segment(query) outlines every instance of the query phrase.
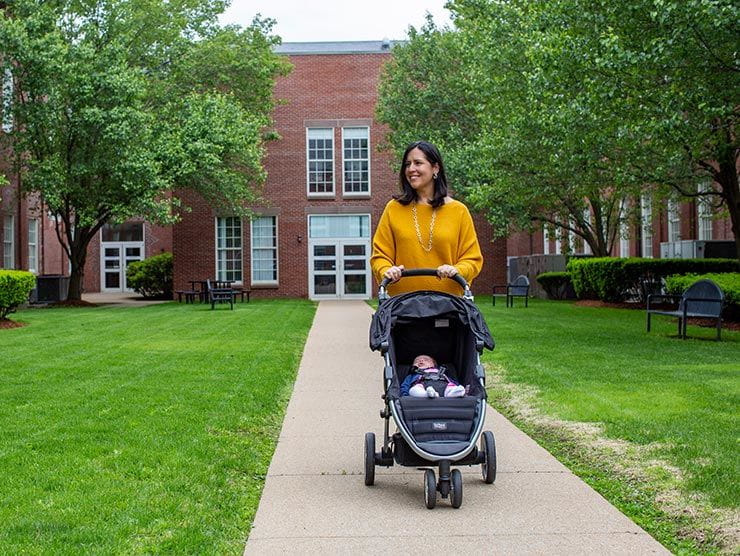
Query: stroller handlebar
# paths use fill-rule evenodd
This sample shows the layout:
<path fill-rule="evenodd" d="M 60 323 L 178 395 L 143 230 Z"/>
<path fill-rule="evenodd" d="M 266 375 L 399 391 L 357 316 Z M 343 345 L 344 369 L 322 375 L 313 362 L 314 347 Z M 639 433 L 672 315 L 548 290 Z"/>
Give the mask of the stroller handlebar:
<path fill-rule="evenodd" d="M 437 276 L 437 269 L 429 268 L 420 268 L 416 269 L 403 270 L 400 277 L 423 276 Z M 472 294 L 470 291 L 469 286 L 464 277 L 459 274 L 448 278 L 453 280 L 459 284 L 464 291 L 464 296 L 472 298 Z M 381 282 L 379 288 L 379 298 L 382 298 L 387 295 L 385 292 L 387 287 L 392 281 L 388 278 L 384 278 Z"/>

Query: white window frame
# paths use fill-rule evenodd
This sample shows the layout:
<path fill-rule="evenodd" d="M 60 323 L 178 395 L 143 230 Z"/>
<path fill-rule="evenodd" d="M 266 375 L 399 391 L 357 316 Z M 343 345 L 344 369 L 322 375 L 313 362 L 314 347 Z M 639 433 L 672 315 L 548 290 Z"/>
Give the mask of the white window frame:
<path fill-rule="evenodd" d="M 27 237 L 28 247 L 28 254 L 27 259 L 28 267 L 28 271 L 38 275 L 38 268 L 39 224 L 39 220 L 36 218 L 28 218 L 28 233 Z"/>
<path fill-rule="evenodd" d="M 334 128 L 328 127 L 308 127 L 306 130 L 306 189 L 308 198 L 334 198 L 336 189 L 336 179 L 335 156 L 334 151 L 335 147 L 334 142 Z M 331 168 L 331 191 L 311 191 L 311 171 L 310 167 L 312 162 L 330 162 Z M 331 154 L 331 159 L 311 159 L 311 140 L 318 140 L 316 139 L 330 140 L 331 144 L 329 151 Z M 320 131 L 323 132 L 324 137 L 319 137 Z M 317 136 L 312 138 L 312 134 Z M 322 184 L 325 186 L 329 184 Z"/>
<path fill-rule="evenodd" d="M 243 263 L 244 259 L 243 252 L 243 223 L 241 217 L 231 216 L 222 216 L 214 218 L 215 232 L 214 236 L 215 244 L 215 279 L 221 281 L 231 281 L 237 284 L 243 284 Z M 219 246 L 219 232 L 220 228 L 219 224 L 221 220 L 226 220 L 230 219 L 239 223 L 239 234 L 230 236 L 226 235 L 224 238 L 224 244 L 228 238 L 238 239 L 238 246 L 234 246 L 228 247 L 225 245 L 223 247 Z M 238 278 L 229 276 L 229 272 L 237 272 L 234 270 L 229 270 L 226 268 L 220 268 L 221 259 L 220 252 L 227 254 L 230 252 L 238 252 L 239 259 Z M 233 225 L 229 227 L 228 222 L 224 222 L 224 230 L 233 229 Z M 231 260 L 226 257 L 223 262 Z"/>
<path fill-rule="evenodd" d="M 2 91 L 2 131 L 6 133 L 12 133 L 14 126 L 14 122 L 12 112 L 12 108 L 14 89 L 13 75 L 10 69 L 6 67 L 3 72 Z"/>
<path fill-rule="evenodd" d="M 668 242 L 676 242 L 681 240 L 681 233 L 680 226 L 681 222 L 680 217 L 680 203 L 675 199 L 669 199 L 667 203 L 667 238 Z"/>
<path fill-rule="evenodd" d="M 549 229 L 546 223 L 543 227 L 543 255 L 550 255 L 550 240 Z"/>
<path fill-rule="evenodd" d="M 713 217 L 710 197 L 706 196 L 697 198 L 697 237 L 698 240 L 713 240 Z M 698 185 L 700 193 L 711 191 L 712 187 L 710 183 L 705 182 Z"/>
<path fill-rule="evenodd" d="M 583 214 L 584 222 L 590 227 L 592 223 L 591 220 L 591 212 L 590 207 L 587 206 L 584 210 Z M 582 237 L 583 249 L 583 254 L 592 254 L 592 250 L 590 244 Z M 587 230 L 583 230 L 584 234 Z"/>
<path fill-rule="evenodd" d="M 3 268 L 8 269 L 15 269 L 15 228 L 14 215 L 5 215 L 3 222 L 4 231 L 3 240 Z"/>
<path fill-rule="evenodd" d="M 366 198 L 370 196 L 371 192 L 371 166 L 370 162 L 371 158 L 370 129 L 368 126 L 348 126 L 342 128 L 342 169 L 343 197 L 361 197 Z M 367 164 L 367 181 L 365 190 L 361 191 L 347 191 L 347 173 L 348 175 L 347 163 L 364 162 Z M 359 140 L 366 140 L 366 158 L 351 158 L 347 156 L 347 148 L 346 141 Z M 366 132 L 364 137 L 346 137 L 349 135 L 348 130 L 363 130 Z"/>
<path fill-rule="evenodd" d="M 629 226 L 627 204 L 627 199 L 623 198 L 620 202 L 619 213 L 619 243 L 620 257 L 629 257 L 630 238 L 629 237 Z"/>
<path fill-rule="evenodd" d="M 652 241 L 653 237 L 652 216 L 652 201 L 650 197 L 646 195 L 642 195 L 640 199 L 641 219 L 641 236 L 642 258 L 653 258 L 653 248 Z"/>
<path fill-rule="evenodd" d="M 279 226 L 279 220 L 277 216 L 263 215 L 252 219 L 250 223 L 250 258 L 251 268 L 250 273 L 252 285 L 279 285 L 279 265 L 278 248 Z M 267 251 L 269 250 L 273 252 L 273 259 L 275 271 L 275 278 L 270 280 L 259 279 L 255 277 L 255 262 L 256 258 L 255 253 L 258 251 Z M 269 247 L 261 245 L 255 246 L 255 220 L 261 220 L 263 219 L 272 219 L 272 225 L 274 230 L 273 245 Z"/>

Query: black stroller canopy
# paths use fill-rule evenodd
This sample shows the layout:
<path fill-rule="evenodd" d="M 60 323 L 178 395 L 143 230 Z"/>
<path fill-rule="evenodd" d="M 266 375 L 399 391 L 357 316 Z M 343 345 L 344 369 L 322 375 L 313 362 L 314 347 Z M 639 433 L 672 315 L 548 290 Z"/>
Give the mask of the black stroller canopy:
<path fill-rule="evenodd" d="M 454 296 L 446 293 L 430 291 L 419 291 L 392 297 L 380 304 L 372 319 L 369 342 L 371 350 L 377 350 L 389 346 L 392 327 L 397 319 L 411 319 L 455 316 L 463 325 L 468 326 L 479 344 L 491 351 L 494 347 L 494 341 L 488 328 L 481 314 L 473 302 L 463 297 Z"/>

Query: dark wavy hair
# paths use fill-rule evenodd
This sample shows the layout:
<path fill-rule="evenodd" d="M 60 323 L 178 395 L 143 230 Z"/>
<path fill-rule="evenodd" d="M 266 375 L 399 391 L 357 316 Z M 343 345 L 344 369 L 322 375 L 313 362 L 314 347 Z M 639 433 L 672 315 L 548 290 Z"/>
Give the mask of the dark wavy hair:
<path fill-rule="evenodd" d="M 399 182 L 402 192 L 392 197 L 404 206 L 419 199 L 415 190 L 411 186 L 408 181 L 405 174 L 405 163 L 409 153 L 416 148 L 420 149 L 424 154 L 426 158 L 432 165 L 437 164 L 438 168 L 437 176 L 434 180 L 434 196 L 430 203 L 432 207 L 436 208 L 444 204 L 445 197 L 448 195 L 448 186 L 444 166 L 441 155 L 436 147 L 432 144 L 426 141 L 417 141 L 410 144 L 406 149 L 402 158 L 402 162 L 399 174 Z"/>

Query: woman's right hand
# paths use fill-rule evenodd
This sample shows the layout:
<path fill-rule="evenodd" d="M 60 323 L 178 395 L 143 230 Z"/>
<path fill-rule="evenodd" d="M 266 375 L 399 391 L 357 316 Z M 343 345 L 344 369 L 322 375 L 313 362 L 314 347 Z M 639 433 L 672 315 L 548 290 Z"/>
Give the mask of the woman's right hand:
<path fill-rule="evenodd" d="M 404 265 L 400 265 L 398 266 L 393 266 L 384 272 L 383 277 L 389 279 L 393 282 L 397 282 L 401 277 L 402 272 L 404 269 Z"/>

